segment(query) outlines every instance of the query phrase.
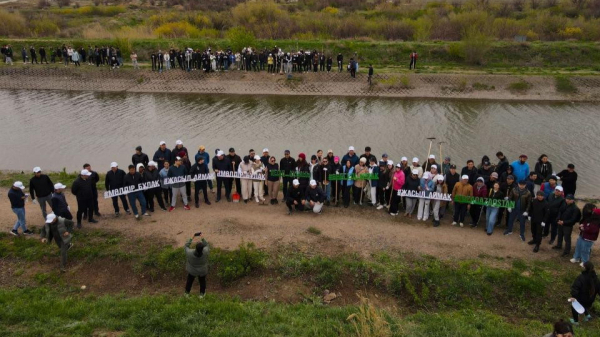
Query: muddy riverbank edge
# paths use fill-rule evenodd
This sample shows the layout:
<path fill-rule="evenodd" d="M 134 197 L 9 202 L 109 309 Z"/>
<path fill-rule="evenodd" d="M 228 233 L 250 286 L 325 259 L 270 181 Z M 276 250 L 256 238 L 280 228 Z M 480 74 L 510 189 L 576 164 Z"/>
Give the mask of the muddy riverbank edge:
<path fill-rule="evenodd" d="M 89 91 L 102 92 L 224 94 L 247 95 L 304 95 L 327 96 L 379 97 L 486 100 L 595 102 L 600 101 L 600 76 L 575 76 L 558 79 L 552 76 L 525 76 L 482 74 L 378 74 L 374 76 L 372 85 L 367 84 L 367 74 L 358 74 L 356 78 L 352 78 L 346 73 L 310 73 L 286 75 L 235 71 L 206 74 L 198 71 L 186 72 L 179 70 L 172 70 L 161 73 L 144 70 L 120 69 L 114 70 L 84 66 L 80 68 L 56 66 L 7 66 L 0 68 L 0 89 Z"/>

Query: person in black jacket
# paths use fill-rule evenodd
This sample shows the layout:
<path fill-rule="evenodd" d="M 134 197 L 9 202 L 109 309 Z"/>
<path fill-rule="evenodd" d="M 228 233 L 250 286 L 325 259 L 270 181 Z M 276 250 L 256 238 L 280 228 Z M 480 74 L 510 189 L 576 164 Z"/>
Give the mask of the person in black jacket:
<path fill-rule="evenodd" d="M 93 210 L 95 215 L 99 217 L 102 215 L 99 212 L 98 195 L 97 188 L 97 184 L 99 181 L 99 176 L 97 172 L 92 170 L 91 165 L 87 163 L 83 165 L 83 168 L 88 170 L 91 174 L 90 178 L 93 196 Z"/>
<path fill-rule="evenodd" d="M 94 198 L 92 189 L 91 176 L 93 174 L 86 169 L 83 169 L 80 173 L 80 175 L 73 183 L 71 188 L 72 194 L 76 196 L 78 208 L 76 216 L 77 220 L 77 229 L 82 227 L 81 223 L 83 214 L 87 214 L 87 218 L 90 223 L 97 223 L 97 221 L 93 219 L 93 198 Z"/>
<path fill-rule="evenodd" d="M 106 173 L 105 182 L 105 187 L 106 191 L 117 189 L 123 187 L 123 184 L 126 173 L 122 170 L 118 168 L 118 164 L 115 162 L 111 162 L 111 169 Z M 118 200 L 120 197 L 123 207 L 128 215 L 130 213 L 129 206 L 125 195 L 111 197 L 116 217 L 120 215 L 119 210 Z"/>
<path fill-rule="evenodd" d="M 285 149 L 284 156 L 280 161 L 279 165 L 279 169 L 281 170 L 284 175 L 289 175 L 290 173 L 295 171 L 296 167 L 296 161 L 290 155 L 290 151 Z M 282 180 L 283 187 L 283 196 L 284 196 L 282 201 L 285 203 L 288 189 L 292 187 L 293 177 L 284 176 Z"/>
<path fill-rule="evenodd" d="M 571 297 L 568 302 L 572 302 L 576 299 L 584 308 L 585 321 L 589 321 L 591 318 L 589 311 L 592 307 L 596 297 L 600 294 L 600 281 L 595 271 L 594 266 L 591 261 L 588 261 L 583 264 L 584 269 L 571 286 Z M 578 324 L 578 313 L 571 306 L 573 318 L 571 319 L 571 323 Z"/>
<path fill-rule="evenodd" d="M 304 153 L 300 153 L 296 162 L 296 173 L 301 174 L 305 175 L 297 178 L 300 184 L 300 189 L 303 195 L 305 194 L 306 190 L 308 187 L 310 179 L 310 168 L 306 161 L 306 156 Z M 308 176 L 306 176 L 306 173 L 308 173 Z"/>
<path fill-rule="evenodd" d="M 338 71 L 338 72 L 342 72 L 343 68 L 343 56 L 340 52 L 337 57 Z"/>
<path fill-rule="evenodd" d="M 208 201 L 207 184 L 207 180 L 200 180 L 195 182 L 195 207 L 198 208 L 199 206 L 199 193 L 201 189 L 204 197 L 204 202 L 208 205 L 212 204 Z M 208 165 L 204 163 L 205 159 L 204 156 L 198 156 L 197 161 L 192 167 L 189 174 L 193 177 L 199 174 L 209 174 L 209 170 Z"/>
<path fill-rule="evenodd" d="M 548 180 L 553 174 L 553 170 L 551 162 L 548 161 L 548 155 L 543 154 L 538 158 L 538 162 L 536 163 L 534 171 L 537 175 L 535 182 L 536 188 L 536 192 L 540 189 L 540 185 Z"/>
<path fill-rule="evenodd" d="M 171 158 L 172 154 L 171 150 L 166 147 L 166 143 L 163 141 L 161 141 L 159 147 L 155 153 L 153 157 L 153 162 L 154 160 L 157 164 L 157 168 L 161 168 L 161 170 L 164 166 L 164 162 L 169 162 L 171 165 Z M 133 164 L 136 165 L 138 164 Z"/>
<path fill-rule="evenodd" d="M 316 180 L 310 180 L 309 187 L 306 191 L 306 200 L 308 200 L 309 206 L 312 211 L 317 214 L 321 214 L 322 212 L 323 203 L 325 199 L 325 194 L 322 189 L 318 186 Z"/>
<path fill-rule="evenodd" d="M 554 191 L 547 199 L 548 203 L 546 214 L 546 225 L 543 231 L 543 237 L 547 237 L 550 233 L 551 238 L 549 244 L 553 244 L 557 235 L 558 227 L 557 221 L 559 213 L 565 204 L 565 201 L 563 197 L 563 188 L 557 185 Z"/>
<path fill-rule="evenodd" d="M 304 211 L 304 207 L 306 202 L 305 195 L 302 191 L 300 187 L 300 183 L 298 179 L 294 179 L 292 183 L 292 188 L 289 189 L 285 199 L 286 201 L 286 205 L 288 208 L 288 215 L 291 215 L 293 210 L 292 206 L 294 206 L 295 210 L 300 211 Z"/>
<path fill-rule="evenodd" d="M 235 152 L 235 148 L 230 148 L 229 151 L 228 158 L 232 166 L 232 171 L 237 172 L 237 171 L 242 160 Z M 241 190 L 241 180 L 238 178 L 236 178 L 232 180 L 232 188 L 233 186 L 233 182 L 235 182 L 236 190 L 239 194 Z M 212 182 L 210 182 L 209 186 L 212 191 Z"/>
<path fill-rule="evenodd" d="M 33 203 L 39 203 L 44 219 L 47 215 L 46 208 L 46 202 L 51 207 L 52 207 L 51 203 L 52 193 L 54 189 L 54 185 L 51 180 L 47 175 L 43 174 L 40 167 L 36 167 L 33 169 L 34 175 L 30 180 L 30 192 Z M 37 200 L 35 199 L 37 194 Z"/>
<path fill-rule="evenodd" d="M 572 164 L 568 164 L 567 169 L 560 172 L 556 175 L 561 179 L 565 194 L 570 194 L 575 195 L 576 189 L 576 183 L 579 175 L 575 171 L 575 166 Z"/>
<path fill-rule="evenodd" d="M 150 212 L 154 212 L 154 198 L 156 198 L 158 204 L 163 211 L 167 210 L 163 201 L 162 195 L 161 191 L 162 189 L 159 185 L 159 187 L 152 188 L 147 190 L 145 195 L 148 206 Z M 157 168 L 157 163 L 151 160 L 148 164 L 148 169 L 144 173 L 144 182 L 160 181 L 159 171 Z"/>
<path fill-rule="evenodd" d="M 502 177 L 504 173 L 508 170 L 509 163 L 507 157 L 506 159 L 505 155 L 500 151 L 496 153 L 496 156 L 499 161 L 495 168 L 495 172 L 497 172 L 502 182 Z"/>
<path fill-rule="evenodd" d="M 224 155 L 223 151 L 218 150 L 216 157 L 213 160 L 213 170 L 217 175 L 220 171 L 227 172 L 232 170 L 232 166 L 228 158 Z M 222 188 L 224 184 L 225 190 L 225 195 L 228 202 L 232 201 L 230 197 L 231 189 L 231 178 L 219 177 L 217 176 L 217 195 L 216 202 L 219 202 L 221 199 Z"/>
<path fill-rule="evenodd" d="M 135 150 L 135 154 L 132 155 L 132 164 L 137 167 L 137 164 L 141 163 L 142 164 L 146 167 L 148 166 L 149 160 L 148 156 L 144 153 L 142 152 L 142 148 L 141 146 L 137 146 Z"/>
<path fill-rule="evenodd" d="M 531 245 L 535 245 L 533 252 L 537 253 L 539 249 L 542 239 L 542 233 L 543 229 L 546 225 L 545 221 L 546 217 L 547 206 L 547 202 L 544 198 L 544 193 L 539 190 L 536 194 L 536 198 L 533 199 L 530 205 L 530 210 L 528 211 L 530 223 L 531 224 L 532 240 L 527 243 Z"/>
<path fill-rule="evenodd" d="M 558 240 L 557 245 L 552 248 L 558 250 L 562 249 L 563 237 L 565 244 L 564 251 L 561 257 L 565 257 L 570 255 L 571 245 L 571 236 L 573 227 L 576 223 L 580 221 L 581 217 L 581 212 L 575 203 L 573 195 L 567 195 L 565 199 L 565 203 L 559 212 L 557 224 L 558 224 Z"/>
<path fill-rule="evenodd" d="M 469 184 L 473 185 L 475 184 L 478 177 L 477 169 L 474 164 L 474 160 L 468 160 L 467 162 L 467 166 L 463 168 L 461 172 L 461 176 L 465 175 L 469 176 L 469 181 L 468 179 Z"/>
<path fill-rule="evenodd" d="M 135 216 L 135 218 L 139 220 L 139 216 L 138 211 L 136 204 L 136 198 L 139 202 L 141 207 L 142 214 L 145 216 L 151 216 L 146 211 L 146 207 L 147 203 L 143 191 L 135 191 L 127 194 L 129 201 L 130 205 Z M 123 187 L 134 186 L 136 190 L 139 184 L 143 183 L 143 179 L 140 173 L 136 172 L 136 168 L 133 164 L 128 166 L 129 172 L 125 176 L 123 183 Z"/>
<path fill-rule="evenodd" d="M 54 186 L 54 192 L 52 195 L 51 202 L 53 211 L 56 216 L 59 216 L 69 220 L 74 219 L 70 211 L 70 208 L 63 193 L 62 193 L 66 186 L 60 183 L 56 183 Z"/>

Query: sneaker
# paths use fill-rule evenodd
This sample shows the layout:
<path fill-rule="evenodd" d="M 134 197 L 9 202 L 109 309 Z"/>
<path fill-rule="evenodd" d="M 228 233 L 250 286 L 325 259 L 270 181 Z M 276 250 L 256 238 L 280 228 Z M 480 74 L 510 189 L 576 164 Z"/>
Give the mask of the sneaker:
<path fill-rule="evenodd" d="M 479 226 L 476 224 L 472 224 L 471 223 L 470 228 L 476 228 Z"/>
<path fill-rule="evenodd" d="M 593 317 L 589 314 L 585 316 L 584 321 L 587 322 L 591 320 L 592 318 Z"/>
<path fill-rule="evenodd" d="M 464 225 L 462 222 L 459 224 L 461 228 L 465 226 Z"/>
<path fill-rule="evenodd" d="M 384 206 L 382 205 L 380 205 L 375 209 L 380 210 L 384 208 Z"/>
<path fill-rule="evenodd" d="M 195 204 L 195 208 L 199 208 L 199 204 L 197 201 Z"/>
<path fill-rule="evenodd" d="M 184 210 L 190 210 L 190 207 L 188 205 L 184 205 L 183 209 L 184 207 Z"/>
<path fill-rule="evenodd" d="M 504 234 L 505 236 L 510 235 L 514 234 L 513 233 L 512 231 L 505 231 Z"/>
<path fill-rule="evenodd" d="M 211 205 L 211 202 L 207 200 L 208 201 L 205 201 L 206 206 L 207 205 Z"/>
<path fill-rule="evenodd" d="M 168 212 L 172 212 L 175 208 L 172 206 L 171 206 L 168 211 Z"/>
<path fill-rule="evenodd" d="M 570 254 L 570 252 L 563 252 L 563 254 L 561 254 L 561 257 L 568 257 Z"/>
<path fill-rule="evenodd" d="M 77 228 L 80 229 L 82 228 L 82 226 L 80 222 L 77 223 Z"/>
<path fill-rule="evenodd" d="M 130 210 L 126 210 L 126 214 L 131 215 L 132 214 Z"/>
<path fill-rule="evenodd" d="M 199 299 L 203 299 L 205 296 L 205 294 L 202 294 L 202 293 L 198 295 Z"/>
<path fill-rule="evenodd" d="M 531 240 L 527 243 L 530 245 L 534 245 L 535 244 L 535 240 Z"/>
<path fill-rule="evenodd" d="M 569 260 L 571 263 L 577 263 L 581 262 L 577 259 L 573 258 Z"/>
<path fill-rule="evenodd" d="M 456 226 L 457 224 L 457 222 L 452 222 L 452 226 Z"/>
<path fill-rule="evenodd" d="M 186 298 L 190 298 L 190 294 L 188 293 L 184 293 L 184 297 Z"/>
<path fill-rule="evenodd" d="M 396 216 L 399 214 L 397 213 L 390 213 L 391 216 Z"/>
<path fill-rule="evenodd" d="M 120 215 L 120 213 L 119 212 L 115 212 L 114 216 L 115 214 L 115 217 L 119 217 Z"/>
<path fill-rule="evenodd" d="M 486 232 L 488 236 L 491 236 L 492 234 L 493 233 Z"/>
<path fill-rule="evenodd" d="M 91 223 L 98 223 L 98 221 L 94 219 L 88 221 Z"/>
<path fill-rule="evenodd" d="M 18 231 L 16 230 L 11 230 L 10 233 L 15 236 L 19 236 Z"/>
<path fill-rule="evenodd" d="M 579 264 L 581 268 L 585 268 L 584 265 L 584 263 L 582 262 Z"/>
<path fill-rule="evenodd" d="M 33 235 L 34 233 L 30 230 L 29 229 L 25 231 L 24 230 L 23 234 L 28 235 Z"/>
<path fill-rule="evenodd" d="M 554 240 L 550 240 L 549 243 L 551 245 L 553 245 L 555 241 Z"/>
<path fill-rule="evenodd" d="M 150 214 L 146 212 L 147 213 L 142 214 L 145 216 L 152 216 Z"/>
<path fill-rule="evenodd" d="M 539 245 L 536 245 L 533 250 L 534 253 L 537 253 L 539 250 Z"/>
<path fill-rule="evenodd" d="M 162 211 L 166 211 L 168 210 L 164 207 L 162 207 L 161 209 Z"/>
<path fill-rule="evenodd" d="M 139 215 L 136 214 L 135 217 L 136 220 L 139 220 Z"/>
<path fill-rule="evenodd" d="M 520 235 L 520 238 L 524 243 L 526 240 L 524 235 Z"/>
<path fill-rule="evenodd" d="M 571 324 L 578 326 L 580 324 L 573 319 L 574 318 L 570 318 L 569 320 Z"/>

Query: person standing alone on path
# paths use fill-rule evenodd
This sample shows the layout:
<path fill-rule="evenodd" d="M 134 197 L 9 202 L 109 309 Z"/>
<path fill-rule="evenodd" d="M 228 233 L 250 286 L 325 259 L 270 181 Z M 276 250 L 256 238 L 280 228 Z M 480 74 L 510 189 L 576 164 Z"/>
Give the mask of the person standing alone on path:
<path fill-rule="evenodd" d="M 370 64 L 368 70 L 368 81 L 369 85 L 372 85 L 372 79 L 374 72 L 372 64 Z"/>
<path fill-rule="evenodd" d="M 414 50 L 411 54 L 410 52 L 410 63 L 409 68 L 410 70 L 415 69 L 416 71 L 416 66 L 418 55 Z"/>
<path fill-rule="evenodd" d="M 43 174 L 40 167 L 36 167 L 33 169 L 34 175 L 30 180 L 30 191 L 32 202 L 35 204 L 39 204 L 44 220 L 47 216 L 46 203 L 52 208 L 51 200 L 54 189 L 54 185 L 51 180 L 47 175 Z M 37 194 L 37 200 L 35 199 Z"/>

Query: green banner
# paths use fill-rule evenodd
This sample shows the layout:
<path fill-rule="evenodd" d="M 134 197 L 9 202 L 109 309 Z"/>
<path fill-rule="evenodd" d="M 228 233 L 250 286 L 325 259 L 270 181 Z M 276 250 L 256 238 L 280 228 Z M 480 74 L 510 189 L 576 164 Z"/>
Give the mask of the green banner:
<path fill-rule="evenodd" d="M 285 173 L 285 171 L 277 170 L 268 171 L 270 175 L 275 177 L 290 178 L 310 178 L 310 173 L 308 172 L 302 172 L 292 171 L 289 173 Z"/>
<path fill-rule="evenodd" d="M 340 174 L 330 174 L 329 176 L 329 180 L 331 181 L 335 181 L 354 180 L 354 181 L 361 180 L 378 180 L 378 174 L 368 173 L 361 174 L 357 176 L 356 174 L 349 175 L 346 173 L 342 173 Z"/>
<path fill-rule="evenodd" d="M 487 198 L 464 196 L 457 195 L 454 199 L 455 202 L 468 204 L 486 206 L 490 207 L 503 208 L 515 208 L 515 202 L 508 200 L 503 200 Z"/>

